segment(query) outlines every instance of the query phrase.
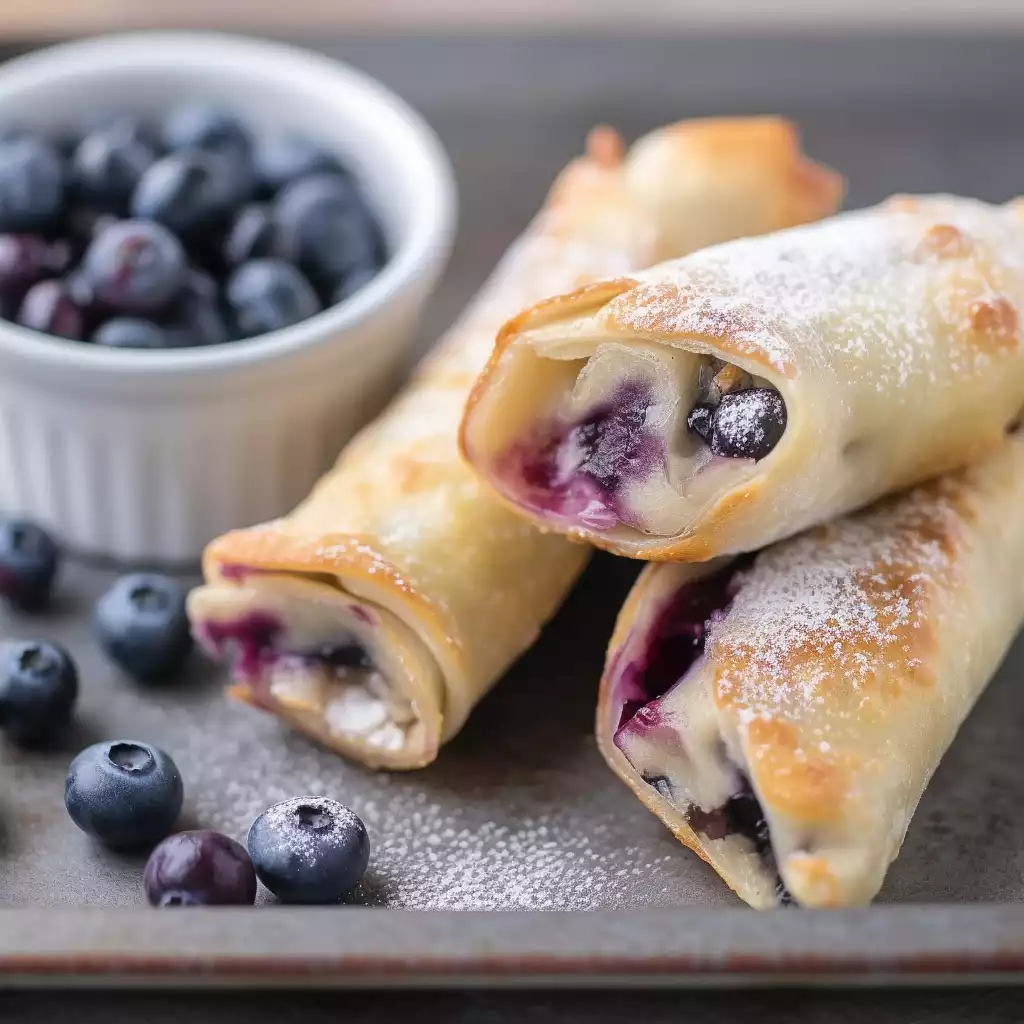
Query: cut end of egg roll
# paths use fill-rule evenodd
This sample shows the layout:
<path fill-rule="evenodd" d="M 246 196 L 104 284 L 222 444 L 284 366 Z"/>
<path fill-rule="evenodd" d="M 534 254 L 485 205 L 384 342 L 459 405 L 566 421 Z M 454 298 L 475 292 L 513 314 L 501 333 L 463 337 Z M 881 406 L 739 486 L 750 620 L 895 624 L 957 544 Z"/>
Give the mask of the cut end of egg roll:
<path fill-rule="evenodd" d="M 1018 434 L 982 463 L 751 556 L 701 563 L 651 565 L 643 572 L 619 615 L 602 682 L 597 720 L 599 747 L 610 766 L 683 843 L 709 863 L 742 899 L 758 909 L 793 903 L 810 908 L 864 905 L 875 896 L 902 842 L 915 808 L 940 759 L 1007 650 L 1024 616 L 1024 535 L 1018 514 L 1024 495 L 1024 440 Z"/>
<path fill-rule="evenodd" d="M 1020 322 L 1024 301 L 1024 226 L 1019 209 L 942 196 L 919 199 L 904 196 L 875 208 L 772 234 L 718 245 L 643 272 L 542 303 L 508 323 L 469 401 L 461 429 L 466 459 L 508 502 L 539 525 L 636 559 L 697 561 L 758 548 L 931 476 L 965 464 L 995 447 L 1024 403 L 1024 358 Z"/>
<path fill-rule="evenodd" d="M 702 244 L 829 212 L 842 191 L 838 177 L 801 157 L 792 127 L 776 119 L 737 119 L 684 125 L 653 134 L 625 153 L 619 136 L 605 127 L 590 133 L 586 155 L 564 169 L 535 222 L 511 248 L 475 300 L 385 413 L 360 433 L 300 507 L 279 521 L 230 533 L 212 542 L 204 558 L 205 584 L 190 595 L 189 610 L 195 635 L 214 655 L 234 659 L 235 695 L 273 714 L 343 754 L 374 767 L 404 769 L 426 765 L 462 726 L 474 705 L 532 642 L 569 591 L 589 556 L 585 548 L 536 529 L 498 500 L 459 458 L 458 429 L 468 392 L 490 355 L 496 333 L 510 316 L 544 297 L 626 274 Z"/>

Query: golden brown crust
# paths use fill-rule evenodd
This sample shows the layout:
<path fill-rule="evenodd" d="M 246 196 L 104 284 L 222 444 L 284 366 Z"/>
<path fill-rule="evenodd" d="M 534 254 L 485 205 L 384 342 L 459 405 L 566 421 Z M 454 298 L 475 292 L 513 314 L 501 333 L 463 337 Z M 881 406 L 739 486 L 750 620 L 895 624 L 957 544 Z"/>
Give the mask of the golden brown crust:
<path fill-rule="evenodd" d="M 730 608 L 711 621 L 704 655 L 690 685 L 708 686 L 723 749 L 750 781 L 770 827 L 773 854 L 787 888 L 802 905 L 825 907 L 864 904 L 876 893 L 922 792 L 956 730 L 997 665 L 1024 616 L 1024 535 L 1018 513 L 1024 494 L 1024 438 L 1012 438 L 982 462 L 763 551 L 749 569 L 741 569 Z M 680 564 L 647 567 L 625 603 L 608 653 L 598 713 L 599 747 L 611 766 L 689 848 L 696 845 L 742 896 L 760 906 L 760 895 L 740 878 L 741 862 L 722 856 L 716 844 L 681 827 L 688 806 L 675 807 L 647 785 L 614 744 L 617 709 L 612 702 L 620 659 L 646 637 L 654 616 L 687 579 Z M 658 705 L 665 717 L 690 704 Z"/>

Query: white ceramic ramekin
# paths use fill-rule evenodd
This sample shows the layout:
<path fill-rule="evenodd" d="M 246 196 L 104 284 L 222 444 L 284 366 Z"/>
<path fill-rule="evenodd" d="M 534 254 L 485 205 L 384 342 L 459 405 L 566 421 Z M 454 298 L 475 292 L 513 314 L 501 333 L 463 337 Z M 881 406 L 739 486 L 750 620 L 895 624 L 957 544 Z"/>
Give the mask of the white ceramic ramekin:
<path fill-rule="evenodd" d="M 288 129 L 307 134 L 339 152 L 360 179 L 390 241 L 391 260 L 376 279 L 348 301 L 294 327 L 250 341 L 206 348 L 159 351 L 112 350 L 43 336 L 0 321 L 0 508 L 50 525 L 72 549 L 129 561 L 185 562 L 195 559 L 207 541 L 225 530 L 273 518 L 297 504 L 351 434 L 387 399 L 419 312 L 447 261 L 454 228 L 455 192 L 451 168 L 434 134 L 407 105 L 371 79 L 323 57 L 290 47 L 218 34 L 143 33 L 102 38 L 59 46 L 11 62 L 0 69 L 0 122 L 59 129 L 90 109 L 114 107 L 154 114 L 183 99 L 216 101 L 237 110 L 255 129 Z"/>

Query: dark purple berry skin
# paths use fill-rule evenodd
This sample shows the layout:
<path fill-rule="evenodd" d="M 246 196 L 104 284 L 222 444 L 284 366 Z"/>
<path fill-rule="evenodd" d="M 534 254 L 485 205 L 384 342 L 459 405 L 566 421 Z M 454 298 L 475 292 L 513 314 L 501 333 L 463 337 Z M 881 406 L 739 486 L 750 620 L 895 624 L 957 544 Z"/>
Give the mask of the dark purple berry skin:
<path fill-rule="evenodd" d="M 70 257 L 70 249 L 66 244 L 52 243 L 41 237 L 33 235 L 3 234 L 0 238 L 0 296 L 19 304 L 25 293 L 31 286 L 44 278 L 60 274 L 67 267 Z"/>
<path fill-rule="evenodd" d="M 736 458 L 764 459 L 775 447 L 785 432 L 787 420 L 787 410 L 782 396 L 772 388 L 752 388 L 724 394 L 714 413 L 710 446 L 713 454 Z"/>
<path fill-rule="evenodd" d="M 67 173 L 64 161 L 56 148 L 46 141 L 30 136 L 23 136 L 0 144 L 0 232 L 28 232 L 53 230 L 59 223 L 64 209 Z"/>
<path fill-rule="evenodd" d="M 175 337 L 165 328 L 145 319 L 128 317 L 113 318 L 102 325 L 93 333 L 91 340 L 96 344 L 113 348 L 159 349 L 175 347 Z"/>
<path fill-rule="evenodd" d="M 712 421 L 714 413 L 714 407 L 707 405 L 698 405 L 692 409 L 686 420 L 688 430 L 696 434 L 706 443 L 710 444 L 712 431 Z"/>
<path fill-rule="evenodd" d="M 169 836 L 154 849 L 145 867 L 143 885 L 149 903 L 156 907 L 234 905 L 254 905 L 257 889 L 257 878 L 251 859 L 244 848 L 231 838 L 211 830 L 194 830 Z"/>
<path fill-rule="evenodd" d="M 251 827 L 247 839 L 247 847 L 260 881 L 281 900 L 288 903 L 323 904 L 337 902 L 360 881 L 368 864 L 370 845 L 365 827 L 357 815 L 339 802 L 325 797 L 310 796 L 290 799 L 273 806 L 258 817 Z"/>
<path fill-rule="evenodd" d="M 132 194 L 142 175 L 157 158 L 157 152 L 140 133 L 138 123 L 128 117 L 117 120 L 107 127 L 88 134 L 79 144 L 72 159 L 71 182 L 74 196 L 77 201 L 97 211 L 112 213 L 122 216 L 127 215 Z"/>
<path fill-rule="evenodd" d="M 165 157 L 153 164 L 141 178 L 132 198 L 131 211 L 134 217 L 154 220 L 166 226 L 184 239 L 222 230 L 237 209 L 247 202 L 252 192 L 253 183 L 251 171 L 245 162 L 219 153 L 202 150 L 184 150 Z"/>
<path fill-rule="evenodd" d="M 61 560 L 61 548 L 46 530 L 27 520 L 11 519 L 0 522 L 0 595 L 18 609 L 29 612 L 39 611 L 48 605 Z"/>
<path fill-rule="evenodd" d="M 242 158 L 247 158 L 251 147 L 250 136 L 236 116 L 229 111 L 210 104 L 191 103 L 178 106 L 171 110 L 164 120 L 162 134 L 163 145 L 170 151 L 189 150 L 203 150 L 223 153 Z"/>
<path fill-rule="evenodd" d="M 9 737 L 20 745 L 30 746 L 46 742 L 68 724 L 78 692 L 78 673 L 74 662 L 64 648 L 52 642 L 41 640 L 27 640 L 3 645 L 0 661 L 0 726 Z"/>
<path fill-rule="evenodd" d="M 254 259 L 269 258 L 274 255 L 274 226 L 269 207 L 263 204 L 251 204 L 240 210 L 224 241 L 223 254 L 223 262 L 228 268 L 235 267 Z"/>
<path fill-rule="evenodd" d="M 321 292 L 329 295 L 357 268 L 379 265 L 382 246 L 379 228 L 365 206 L 354 183 L 346 178 L 329 175 L 314 175 L 294 182 L 283 189 L 273 204 L 276 252 L 278 256 L 296 265 Z"/>
<path fill-rule="evenodd" d="M 295 324 L 316 314 L 320 309 L 320 303 L 312 286 L 294 266 L 280 260 L 254 260 L 236 269 L 229 278 L 225 287 L 225 299 L 233 317 L 236 338 L 254 337 Z"/>
<path fill-rule="evenodd" d="M 18 312 L 17 322 L 22 326 L 54 336 L 74 340 L 84 340 L 86 333 L 86 313 L 71 292 L 67 282 L 56 280 L 48 280 L 37 283 L 27 292 Z"/>
<path fill-rule="evenodd" d="M 253 157 L 260 194 L 268 198 L 293 181 L 316 174 L 334 174 L 347 176 L 335 155 L 299 135 L 265 136 L 257 141 Z"/>
<path fill-rule="evenodd" d="M 228 329 L 219 306 L 217 284 L 210 275 L 198 270 L 191 271 L 173 306 L 167 324 L 175 347 L 193 347 L 225 343 L 230 340 Z"/>
<path fill-rule="evenodd" d="M 164 310 L 180 289 L 185 279 L 186 261 L 184 249 L 175 235 L 162 225 L 146 220 L 118 221 L 95 236 L 85 255 L 82 266 L 82 274 L 92 290 L 96 301 L 112 311 L 130 313 L 152 313 Z"/>
<path fill-rule="evenodd" d="M 65 804 L 71 818 L 82 830 L 109 846 L 120 848 L 135 848 L 155 844 L 170 833 L 180 812 L 183 800 L 182 781 L 176 765 L 167 753 L 152 745 L 132 740 L 100 742 L 83 750 L 71 763 L 65 785 Z"/>

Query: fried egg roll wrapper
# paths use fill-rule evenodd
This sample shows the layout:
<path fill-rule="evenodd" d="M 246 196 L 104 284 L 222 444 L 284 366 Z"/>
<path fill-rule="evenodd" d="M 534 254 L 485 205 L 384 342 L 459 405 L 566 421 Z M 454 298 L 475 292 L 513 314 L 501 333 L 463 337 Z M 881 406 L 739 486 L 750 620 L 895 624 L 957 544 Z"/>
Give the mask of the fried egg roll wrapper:
<path fill-rule="evenodd" d="M 466 458 L 505 500 L 536 523 L 625 556 L 647 560 L 699 561 L 760 548 L 903 488 L 973 461 L 996 447 L 1024 405 L 1024 363 L 1020 319 L 1024 304 L 1024 222 L 1020 201 L 1001 207 L 949 196 L 897 197 L 875 207 L 762 237 L 731 242 L 537 306 L 508 324 L 467 408 L 461 436 Z"/>
<path fill-rule="evenodd" d="M 338 752 L 369 765 L 395 769 L 422 767 L 461 728 L 473 706 L 520 653 L 529 647 L 565 597 L 588 557 L 585 548 L 536 529 L 501 504 L 461 461 L 456 436 L 466 396 L 490 354 L 497 329 L 516 311 L 548 294 L 633 272 L 665 256 L 748 231 L 764 230 L 828 214 L 838 204 L 843 184 L 834 173 L 803 158 L 792 126 L 776 118 L 688 122 L 648 135 L 624 157 L 618 136 L 606 128 L 591 133 L 587 154 L 563 171 L 539 216 L 509 251 L 462 318 L 390 407 L 355 438 L 304 503 L 284 519 L 221 536 L 204 553 L 205 585 L 191 595 L 189 609 L 195 634 L 214 654 L 235 653 L 235 695 L 270 711 Z"/>
<path fill-rule="evenodd" d="M 696 564 L 664 563 L 646 566 L 619 614 L 601 686 L 597 724 L 599 747 L 612 769 L 685 845 L 707 861 L 742 899 L 758 909 L 791 902 L 811 908 L 866 905 L 878 891 L 932 774 L 1020 628 L 1024 611 L 1024 438 L 1018 434 L 981 462 L 750 556 Z"/>

